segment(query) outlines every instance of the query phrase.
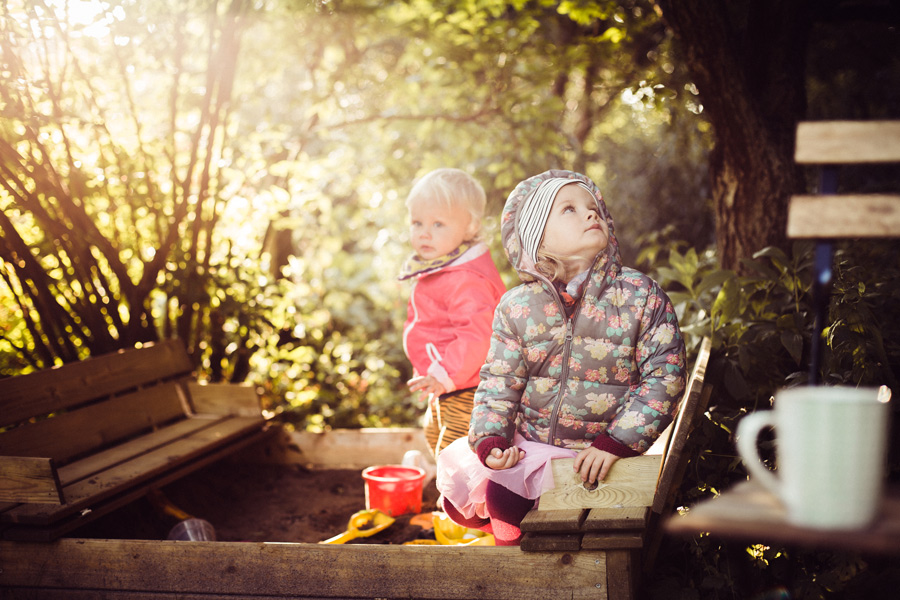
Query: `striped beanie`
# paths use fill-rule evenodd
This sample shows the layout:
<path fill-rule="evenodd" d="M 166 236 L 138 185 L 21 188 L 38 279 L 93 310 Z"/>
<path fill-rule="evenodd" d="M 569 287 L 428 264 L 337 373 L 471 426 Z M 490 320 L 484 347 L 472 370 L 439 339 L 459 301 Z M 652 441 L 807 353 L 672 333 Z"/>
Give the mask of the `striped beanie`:
<path fill-rule="evenodd" d="M 577 180 L 569 178 L 551 178 L 545 180 L 525 199 L 519 212 L 518 231 L 522 246 L 522 251 L 536 264 L 538 260 L 537 254 L 543 237 L 545 226 L 555 199 L 560 189 L 568 184 L 577 184 L 589 192 L 594 197 L 593 191 L 585 184 Z"/>

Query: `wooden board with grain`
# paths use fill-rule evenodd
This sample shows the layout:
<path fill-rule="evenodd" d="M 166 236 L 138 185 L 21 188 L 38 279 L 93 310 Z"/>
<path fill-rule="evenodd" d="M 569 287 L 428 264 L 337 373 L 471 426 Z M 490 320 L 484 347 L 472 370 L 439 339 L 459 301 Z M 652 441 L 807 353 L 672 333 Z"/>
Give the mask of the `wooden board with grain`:
<path fill-rule="evenodd" d="M 50 457 L 62 464 L 69 462 L 72 458 L 161 427 L 178 419 L 185 418 L 176 383 L 165 383 L 112 398 L 81 408 L 68 411 L 53 417 L 22 425 L 0 435 L 0 456 Z"/>
<path fill-rule="evenodd" d="M 181 464 L 197 459 L 214 448 L 226 445 L 239 438 L 259 430 L 257 420 L 241 417 L 195 420 L 181 422 L 195 425 L 190 434 L 166 444 L 136 455 L 122 451 L 125 445 L 119 447 L 115 450 L 123 453 L 121 462 L 103 470 L 87 479 L 80 479 L 62 487 L 67 501 L 65 505 L 35 504 L 24 504 L 0 514 L 0 521 L 37 525 L 47 525 L 85 509 L 90 509 L 93 504 L 123 492 L 136 485 L 160 476 Z"/>
<path fill-rule="evenodd" d="M 883 238 L 900 236 L 900 195 L 858 194 L 860 195 L 826 195 L 820 196 L 798 195 L 791 198 L 789 206 L 787 232 L 788 238 Z"/>
<path fill-rule="evenodd" d="M 95 598 L 128 591 L 133 598 L 223 598 L 268 597 L 291 598 L 422 598 L 454 600 L 488 599 L 505 600 L 541 600 L 564 597 L 573 600 L 613 600 L 632 596 L 607 593 L 615 578 L 606 569 L 606 553 L 598 551 L 526 553 L 515 547 L 480 547 L 376 545 L 357 544 L 337 545 L 274 543 L 65 539 L 49 544 L 0 542 L 0 590 L 32 589 L 37 595 L 46 590 L 92 590 Z"/>
<path fill-rule="evenodd" d="M 795 160 L 798 164 L 831 164 L 876 163 L 900 161 L 900 121 L 821 121 L 819 122 L 802 122 L 797 125 Z"/>
<path fill-rule="evenodd" d="M 644 507 L 652 505 L 662 457 L 644 455 L 615 461 L 606 479 L 598 484 L 597 489 L 590 491 L 584 488 L 579 475 L 574 470 L 574 459 L 556 459 L 552 461 L 554 488 L 544 493 L 540 498 L 538 511 L 611 507 Z"/>
<path fill-rule="evenodd" d="M 95 357 L 89 360 L 71 363 L 54 368 L 0 380 L 0 427 L 18 423 L 33 417 L 45 415 L 82 404 L 107 395 L 138 387 L 146 383 L 189 376 L 192 369 L 191 362 L 180 340 L 165 340 L 156 344 Z"/>
<path fill-rule="evenodd" d="M 3 472 L 0 478 L 0 501 L 13 503 L 26 502 L 35 502 L 57 504 L 61 504 L 65 501 L 61 491 L 57 472 L 51 458 L 16 457 L 7 457 L 3 464 Z"/>
<path fill-rule="evenodd" d="M 205 383 L 190 381 L 187 385 L 191 403 L 195 412 L 202 414 L 231 415 L 260 418 L 260 402 L 254 386 L 241 384 Z"/>

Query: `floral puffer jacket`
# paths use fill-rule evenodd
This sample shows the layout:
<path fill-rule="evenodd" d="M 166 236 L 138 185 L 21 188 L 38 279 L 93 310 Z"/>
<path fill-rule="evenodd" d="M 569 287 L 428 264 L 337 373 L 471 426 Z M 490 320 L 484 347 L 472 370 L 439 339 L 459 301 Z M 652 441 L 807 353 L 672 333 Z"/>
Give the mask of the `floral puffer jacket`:
<path fill-rule="evenodd" d="M 625 447 L 624 455 L 644 453 L 673 418 L 685 384 L 685 348 L 671 301 L 656 282 L 640 272 L 622 266 L 612 220 L 597 188 L 587 177 L 569 171 L 551 170 L 520 183 L 508 198 L 502 216 L 502 238 L 508 258 L 524 282 L 504 295 L 494 315 L 492 341 L 475 398 L 469 440 L 473 449 L 484 439 L 500 435 L 510 445 L 516 430 L 527 440 L 578 450 L 593 445 L 599 448 Z M 594 193 L 602 215 L 609 225 L 609 246 L 595 258 L 583 295 L 568 319 L 559 293 L 547 279 L 537 273 L 521 246 L 515 225 L 522 202 L 542 181 L 555 176 L 583 181 Z"/>

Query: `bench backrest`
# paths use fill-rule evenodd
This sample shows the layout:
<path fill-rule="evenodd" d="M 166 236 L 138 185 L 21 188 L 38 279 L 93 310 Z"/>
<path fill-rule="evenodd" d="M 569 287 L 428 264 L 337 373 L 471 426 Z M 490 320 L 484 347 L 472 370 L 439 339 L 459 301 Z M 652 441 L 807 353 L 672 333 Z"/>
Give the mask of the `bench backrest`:
<path fill-rule="evenodd" d="M 0 428 L 10 427 L 0 434 L 0 455 L 46 457 L 63 464 L 81 455 L 182 418 L 188 413 L 187 401 L 180 385 L 192 372 L 191 361 L 179 340 L 167 340 L 157 344 L 101 356 L 26 375 L 0 380 Z"/>
<path fill-rule="evenodd" d="M 789 206 L 787 233 L 789 238 L 804 238 L 821 239 L 869 237 L 900 237 L 900 194 L 835 194 L 836 175 L 823 177 L 818 195 L 800 195 L 792 197 Z M 900 121 L 824 121 L 820 122 L 803 122 L 798 125 L 796 139 L 795 160 L 798 164 L 823 166 L 826 170 L 841 165 L 900 162 Z"/>
<path fill-rule="evenodd" d="M 663 434 L 665 438 L 662 442 L 664 446 L 662 462 L 656 490 L 651 508 L 652 512 L 659 514 L 669 510 L 685 470 L 689 455 L 686 451 L 690 433 L 693 429 L 699 416 L 705 408 L 711 388 L 704 380 L 711 350 L 711 338 L 703 338 L 675 420 Z"/>

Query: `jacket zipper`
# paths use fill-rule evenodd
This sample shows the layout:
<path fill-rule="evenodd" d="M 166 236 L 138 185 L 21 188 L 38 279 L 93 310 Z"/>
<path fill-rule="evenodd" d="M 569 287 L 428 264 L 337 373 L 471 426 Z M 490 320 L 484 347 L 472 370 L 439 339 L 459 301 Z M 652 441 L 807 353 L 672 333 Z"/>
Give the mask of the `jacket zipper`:
<path fill-rule="evenodd" d="M 567 387 L 567 383 L 572 342 L 574 335 L 574 323 L 582 308 L 583 296 L 578 299 L 571 317 L 566 317 L 566 332 L 563 351 L 563 360 L 560 378 L 560 387 L 551 413 L 548 443 L 553 446 L 558 423 L 558 418 L 563 396 Z M 562 315 L 566 316 L 565 306 L 555 286 L 549 283 L 549 287 Z M 589 279 L 593 272 L 597 262 L 596 257 L 590 269 Z M 546 282 L 550 281 L 545 278 L 541 277 Z"/>
<path fill-rule="evenodd" d="M 579 298 L 579 302 L 571 317 L 567 317 L 566 330 L 563 352 L 563 362 L 561 366 L 560 386 L 551 415 L 548 443 L 554 445 L 556 434 L 559 413 L 567 385 L 568 376 L 572 342 L 574 335 L 574 320 L 581 306 Z M 564 305 L 562 314 L 565 315 Z"/>

